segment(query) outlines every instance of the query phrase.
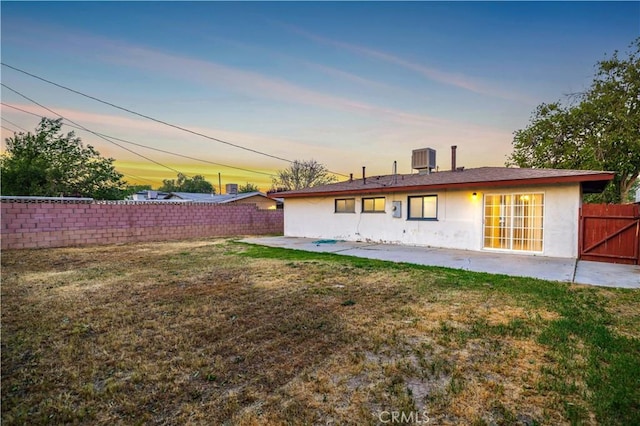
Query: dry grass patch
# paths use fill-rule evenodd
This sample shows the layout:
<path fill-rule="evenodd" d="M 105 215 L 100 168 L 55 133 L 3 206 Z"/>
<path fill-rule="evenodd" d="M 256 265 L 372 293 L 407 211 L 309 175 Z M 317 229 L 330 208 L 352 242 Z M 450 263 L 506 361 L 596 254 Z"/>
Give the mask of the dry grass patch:
<path fill-rule="evenodd" d="M 557 424 L 595 421 L 600 406 L 589 397 L 599 391 L 584 372 L 591 368 L 592 344 L 571 327 L 566 335 L 563 320 L 579 318 L 564 311 L 607 301 L 607 308 L 633 313 L 638 300 L 637 293 L 624 293 L 625 298 L 615 299 L 607 291 L 570 289 L 565 285 L 332 256 L 250 247 L 221 239 L 72 249 L 7 251 L 2 257 L 2 421 L 6 424 L 268 424 L 380 424 L 381 412 L 428 413 L 432 424 Z M 609 326 L 637 339 L 639 326 L 623 318 L 620 322 L 607 319 Z M 590 316 L 576 324 L 587 327 Z"/>

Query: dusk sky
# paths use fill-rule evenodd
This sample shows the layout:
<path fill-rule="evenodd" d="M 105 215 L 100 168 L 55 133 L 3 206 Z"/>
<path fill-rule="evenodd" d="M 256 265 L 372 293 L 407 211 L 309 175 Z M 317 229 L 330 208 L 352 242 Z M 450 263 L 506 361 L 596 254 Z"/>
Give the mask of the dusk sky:
<path fill-rule="evenodd" d="M 159 185 L 162 179 L 175 178 L 177 170 L 189 176 L 201 174 L 217 186 L 219 172 L 224 183 L 256 183 L 265 191 L 271 186 L 271 174 L 290 165 L 285 160 L 317 160 L 336 173 L 360 175 L 364 165 L 368 175 L 390 174 L 395 159 L 400 173 L 410 173 L 411 150 L 426 147 L 436 148 L 439 168 L 446 169 L 450 166 L 450 145 L 458 145 L 458 166 L 502 166 L 511 150 L 513 131 L 525 127 L 536 106 L 589 88 L 597 62 L 617 50 L 623 53 L 640 33 L 640 2 L 348 2 L 133 2 L 1 2 L 1 62 L 118 106 L 249 149 L 245 150 L 172 128 L 75 94 L 3 66 L 1 83 L 90 130 L 132 142 L 210 162 L 199 162 L 119 141 L 115 142 L 156 162 L 149 161 L 82 130 L 75 130 L 85 143 L 95 146 L 105 156 L 116 158 L 116 167 L 130 183 Z M 42 116 L 57 116 L 2 86 L 2 141 L 21 128 L 33 131 Z"/>

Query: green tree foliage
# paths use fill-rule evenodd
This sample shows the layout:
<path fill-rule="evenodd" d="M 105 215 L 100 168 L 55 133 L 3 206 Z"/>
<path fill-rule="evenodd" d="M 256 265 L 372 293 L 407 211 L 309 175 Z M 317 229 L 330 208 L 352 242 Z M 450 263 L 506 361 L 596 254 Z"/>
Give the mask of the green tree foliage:
<path fill-rule="evenodd" d="M 517 165 L 521 167 L 588 169 L 615 171 L 617 176 L 602 195 L 590 200 L 602 202 L 624 202 L 630 200 L 630 191 L 640 173 L 640 37 L 631 46 L 631 50 L 626 57 L 620 57 L 616 50 L 610 58 L 598 62 L 596 74 L 591 86 L 587 91 L 574 97 L 574 102 L 566 106 L 558 102 L 539 105 L 534 112 L 528 127 L 514 132 L 513 150 L 506 165 Z"/>
<path fill-rule="evenodd" d="M 249 183 L 244 184 L 246 185 L 240 185 L 238 188 L 238 193 L 242 193 L 259 192 L 260 190 L 257 185 Z"/>
<path fill-rule="evenodd" d="M 177 179 L 163 180 L 163 184 L 158 191 L 171 192 L 205 193 L 215 194 L 215 189 L 211 183 L 206 180 L 203 175 L 196 175 L 192 178 L 188 177 L 181 173 L 178 172 Z"/>
<path fill-rule="evenodd" d="M 12 137 L 6 139 L 6 152 L 0 157 L 1 189 L 3 195 L 36 196 L 66 196 L 89 197 L 97 199 L 122 199 L 125 187 L 121 174 L 116 171 L 111 158 L 103 158 L 96 149 L 89 145 L 83 146 L 81 139 L 75 136 L 74 132 L 64 134 L 60 132 L 62 125 L 62 119 L 42 118 L 34 134 L 30 132 L 16 134 Z"/>
<path fill-rule="evenodd" d="M 295 160 L 290 167 L 284 170 L 277 171 L 277 177 L 273 179 L 273 187 L 275 191 L 280 191 L 295 190 L 322 185 L 334 182 L 337 180 L 335 176 L 331 174 L 325 166 L 314 160 L 304 161 Z"/>

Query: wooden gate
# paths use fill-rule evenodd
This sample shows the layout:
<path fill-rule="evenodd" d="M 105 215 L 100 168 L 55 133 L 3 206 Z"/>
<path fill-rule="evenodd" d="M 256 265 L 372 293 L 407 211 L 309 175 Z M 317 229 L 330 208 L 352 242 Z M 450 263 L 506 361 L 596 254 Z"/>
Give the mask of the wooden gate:
<path fill-rule="evenodd" d="M 605 204 L 584 204 L 580 210 L 579 237 L 580 259 L 613 263 L 640 264 L 640 205 L 636 204 L 619 205 Z"/>

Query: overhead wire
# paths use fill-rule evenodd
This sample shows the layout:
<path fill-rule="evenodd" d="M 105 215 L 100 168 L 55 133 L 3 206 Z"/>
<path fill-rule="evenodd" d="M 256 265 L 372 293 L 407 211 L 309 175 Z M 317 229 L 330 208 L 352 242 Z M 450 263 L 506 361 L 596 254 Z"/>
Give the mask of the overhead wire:
<path fill-rule="evenodd" d="M 226 141 L 177 125 L 143 114 L 98 98 L 68 87 L 54 82 L 3 62 L 0 64 L 2 65 L 19 72 L 47 83 L 82 96 L 124 111 L 170 127 L 209 139 L 221 143 L 272 158 L 291 163 L 293 161 L 240 145 Z"/>
<path fill-rule="evenodd" d="M 28 132 L 28 130 L 5 118 L 6 117 L 1 117 L 1 119 L 12 125 L 17 128 L 26 132 Z"/>
<path fill-rule="evenodd" d="M 239 170 L 252 173 L 265 175 L 271 177 L 276 176 L 272 173 L 269 173 L 225 164 L 185 155 L 166 150 L 161 149 L 138 143 L 105 134 L 99 132 L 95 132 L 96 135 L 100 135 L 106 137 L 125 143 L 137 146 L 151 150 L 168 154 L 208 164 Z M 6 103 L 0 102 L 1 105 L 18 110 L 19 111 L 39 117 L 39 115 L 34 113 Z M 82 130 L 81 128 L 72 124 L 65 123 L 67 126 Z"/>
<path fill-rule="evenodd" d="M 148 179 L 137 176 L 122 173 L 122 175 L 128 177 L 133 178 L 139 180 L 146 181 L 153 184 L 156 183 Z M 18 125 L 10 120 L 6 119 L 5 117 L 1 117 L 1 119 L 23 131 L 28 133 L 29 131 Z M 31 114 L 37 117 L 41 117 L 38 114 L 32 113 L 28 111 L 17 108 L 15 108 L 21 111 Z M 18 132 L 14 130 L 2 125 L 0 125 L 3 128 L 14 133 L 14 134 Z M 80 127 L 65 123 L 65 125 L 79 129 Z M 3 103 L 1 104 L 5 106 L 11 107 L 12 106 L 7 104 Z"/>
<path fill-rule="evenodd" d="M 9 128 L 3 125 L 0 125 L 0 127 L 6 130 L 10 131 L 14 133 L 17 133 L 17 131 Z"/>
<path fill-rule="evenodd" d="M 86 131 L 95 135 L 96 136 L 129 152 L 144 159 L 162 167 L 175 172 L 179 174 L 185 174 L 178 170 L 171 167 L 163 164 L 145 156 L 136 152 L 117 143 L 113 141 L 108 138 L 104 137 L 72 120 L 63 116 L 62 115 L 43 105 L 5 84 L 0 82 L 0 85 L 20 96 L 25 99 L 35 104 L 57 116 L 72 123 Z"/>
<path fill-rule="evenodd" d="M 123 176 L 140 180 L 148 182 L 152 184 L 152 185 L 157 183 L 153 181 L 148 179 L 133 175 L 122 173 L 121 173 Z"/>
<path fill-rule="evenodd" d="M 228 145 L 240 149 L 261 155 L 290 163 L 294 163 L 294 161 L 251 148 L 217 138 L 177 125 L 135 111 L 128 108 L 122 107 L 113 103 L 82 92 L 52 81 L 40 76 L 34 74 L 22 69 L 0 61 L 1 65 L 36 79 L 95 101 L 132 114 L 170 127 L 220 143 Z M 329 173 L 345 177 L 349 176 L 337 172 L 329 171 Z"/>

